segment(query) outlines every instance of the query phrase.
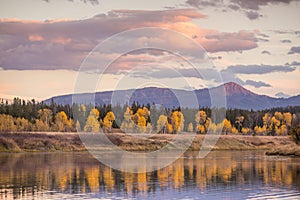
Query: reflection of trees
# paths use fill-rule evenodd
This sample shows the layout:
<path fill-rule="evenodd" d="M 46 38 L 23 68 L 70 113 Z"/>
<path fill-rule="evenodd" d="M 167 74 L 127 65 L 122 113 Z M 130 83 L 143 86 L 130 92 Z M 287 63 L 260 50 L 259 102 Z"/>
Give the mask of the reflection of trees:
<path fill-rule="evenodd" d="M 108 190 L 113 190 L 115 183 L 115 177 L 114 173 L 112 169 L 107 167 L 103 167 L 102 173 L 103 177 L 104 185 Z"/>
<path fill-rule="evenodd" d="M 192 155 L 179 159 L 171 165 L 167 167 L 151 173 L 142 173 L 145 169 L 137 168 L 137 174 L 116 171 L 95 161 L 88 153 L 17 154 L 6 154 L 0 155 L 0 198 L 4 197 L 5 191 L 16 197 L 29 194 L 36 194 L 41 193 L 45 190 L 50 190 L 65 193 L 107 192 L 105 191 L 124 192 L 130 195 L 132 194 L 154 192 L 157 190 L 165 190 L 169 188 L 179 189 L 183 188 L 196 187 L 202 190 L 211 187 L 234 185 L 250 184 L 261 183 L 265 185 L 296 186 L 300 189 L 300 172 L 299 165 L 296 165 L 292 158 L 277 160 L 269 159 L 259 154 L 258 159 L 242 159 L 241 156 L 245 153 L 223 152 L 212 152 L 209 157 L 203 159 L 199 159 Z"/>

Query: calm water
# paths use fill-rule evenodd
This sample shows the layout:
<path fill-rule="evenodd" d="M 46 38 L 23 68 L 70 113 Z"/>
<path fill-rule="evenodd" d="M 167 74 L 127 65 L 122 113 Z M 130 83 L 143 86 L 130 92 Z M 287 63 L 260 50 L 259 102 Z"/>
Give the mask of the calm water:
<path fill-rule="evenodd" d="M 267 157 L 261 152 L 212 152 L 204 159 L 197 158 L 195 153 L 190 152 L 166 168 L 150 173 L 140 173 L 134 174 L 117 171 L 101 164 L 86 152 L 79 153 L 36 153 L 14 154 L 0 154 L 0 199 L 300 199 L 300 158 L 286 157 Z"/>

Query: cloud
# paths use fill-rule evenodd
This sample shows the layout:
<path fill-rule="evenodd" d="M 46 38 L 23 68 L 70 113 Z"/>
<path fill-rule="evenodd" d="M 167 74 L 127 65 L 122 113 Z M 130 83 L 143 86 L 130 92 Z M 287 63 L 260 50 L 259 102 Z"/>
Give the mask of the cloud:
<path fill-rule="evenodd" d="M 295 68 L 289 65 L 282 66 L 278 65 L 273 66 L 271 65 L 235 65 L 233 66 L 228 66 L 225 70 L 221 70 L 221 74 L 224 81 L 227 82 L 233 81 L 240 84 L 241 85 L 251 85 L 257 88 L 260 87 L 269 87 L 270 85 L 266 83 L 260 81 L 256 82 L 251 80 L 244 81 L 240 79 L 237 75 L 242 74 L 266 74 L 276 72 L 290 72 L 295 70 Z"/>
<path fill-rule="evenodd" d="M 184 86 L 183 89 L 185 90 L 192 91 L 196 89 L 195 87 L 191 86 Z"/>
<path fill-rule="evenodd" d="M 131 29 L 147 27 L 157 27 L 169 29 L 182 33 L 200 44 L 209 52 L 234 51 L 239 51 L 252 49 L 257 47 L 256 32 L 243 30 L 236 32 L 221 32 L 217 30 L 208 29 L 204 29 L 192 23 L 192 19 L 204 19 L 207 17 L 193 9 L 174 9 L 172 10 L 158 10 L 154 11 L 140 10 L 113 10 L 105 14 L 101 14 L 88 19 L 78 20 L 66 20 L 66 19 L 46 21 L 37 21 L 10 19 L 0 19 L 0 65 L 5 69 L 17 69 L 21 70 L 34 69 L 62 69 L 77 70 L 85 57 L 95 46 L 105 39 L 117 33 Z M 198 57 L 202 55 L 201 52 L 197 52 L 188 44 L 181 44 L 179 40 L 170 36 L 165 35 L 161 32 L 152 37 L 144 37 L 136 38 L 135 43 L 130 45 L 133 47 L 139 47 L 141 43 L 147 43 L 154 46 L 158 44 L 163 47 L 174 49 L 181 49 L 186 52 L 189 52 L 191 56 Z M 112 54 L 120 51 L 118 41 L 104 53 Z M 121 42 L 133 41 L 125 37 Z M 133 35 L 128 37 L 135 37 Z"/>
<path fill-rule="evenodd" d="M 222 71 L 227 73 L 240 74 L 264 74 L 276 72 L 291 72 L 295 70 L 295 68 L 291 66 L 272 65 L 236 65 L 234 66 L 230 66 L 223 70 Z"/>
<path fill-rule="evenodd" d="M 239 51 L 252 49 L 257 47 L 255 35 L 255 33 L 247 31 L 238 31 L 240 32 L 232 33 L 221 33 L 219 32 L 207 34 L 205 37 L 206 40 L 203 41 L 203 43 L 200 42 L 205 48 L 207 50 L 210 52 L 229 51 Z"/>
<path fill-rule="evenodd" d="M 285 30 L 270 30 L 270 31 L 275 33 L 278 34 L 283 34 L 296 35 L 300 35 L 300 31 Z"/>
<path fill-rule="evenodd" d="M 289 30 L 270 30 L 273 32 L 277 34 L 294 34 L 294 32 Z"/>
<path fill-rule="evenodd" d="M 291 96 L 282 92 L 278 92 L 280 93 L 276 93 L 275 96 L 279 98 L 288 98 Z"/>
<path fill-rule="evenodd" d="M 264 42 L 269 42 L 269 40 L 267 39 L 261 38 L 257 38 L 257 41 Z"/>
<path fill-rule="evenodd" d="M 241 8 L 237 5 L 233 4 L 229 4 L 228 7 L 233 10 L 236 11 L 240 9 Z"/>
<path fill-rule="evenodd" d="M 295 70 L 296 69 L 293 64 L 298 64 L 293 62 L 292 64 L 287 63 L 284 65 L 239 65 L 229 66 L 225 69 L 221 70 L 221 72 L 222 78 L 224 82 L 230 82 L 232 81 L 237 83 L 241 85 L 249 85 L 253 86 L 257 88 L 264 87 L 271 87 L 271 85 L 262 81 L 260 81 L 248 80 L 244 81 L 238 77 L 238 75 L 243 74 L 249 75 L 254 74 L 265 74 L 277 72 L 291 72 Z"/>
<path fill-rule="evenodd" d="M 285 39 L 280 41 L 283 43 L 291 43 L 291 40 Z"/>
<path fill-rule="evenodd" d="M 99 4 L 99 0 L 79 0 L 82 2 L 87 3 L 92 3 L 90 4 L 95 5 Z M 51 0 L 42 0 L 46 2 L 51 2 Z M 76 0 L 69 0 L 67 1 L 73 2 Z"/>
<path fill-rule="evenodd" d="M 260 11 L 262 7 L 270 5 L 275 5 L 280 3 L 283 4 L 288 4 L 292 2 L 293 1 L 299 1 L 297 0 L 224 0 L 226 1 L 220 0 L 215 1 L 197 0 L 188 0 L 184 3 L 186 3 L 186 5 L 194 7 L 198 9 L 202 9 L 206 7 L 212 7 L 215 9 L 219 9 L 223 11 L 227 11 L 228 9 L 236 11 L 238 11 L 244 14 L 248 19 L 253 20 L 257 19 L 263 16 L 257 11 Z"/>
<path fill-rule="evenodd" d="M 269 38 L 268 40 L 269 36 L 268 35 L 261 33 L 258 32 L 257 35 L 257 41 L 264 42 L 269 42 Z"/>
<path fill-rule="evenodd" d="M 215 1 L 207 0 L 187 0 L 186 3 L 187 4 L 194 7 L 199 8 L 208 7 L 206 6 L 211 6 L 215 7 L 219 5 L 219 4 L 223 2 L 222 0 L 213 0 Z"/>
<path fill-rule="evenodd" d="M 159 79 L 162 78 L 196 78 L 204 80 L 220 80 L 220 74 L 217 70 L 213 69 L 207 69 L 183 68 L 160 67 L 156 67 L 152 65 L 148 65 L 150 66 L 143 66 L 143 67 L 139 69 L 135 68 L 135 70 L 130 72 L 129 73 L 128 75 L 132 77 L 139 77 L 148 79 L 151 78 Z"/>
<path fill-rule="evenodd" d="M 254 11 L 248 11 L 250 12 L 246 12 L 246 16 L 251 20 L 253 20 L 259 18 L 261 16 L 258 12 Z"/>
<path fill-rule="evenodd" d="M 266 34 L 260 33 L 256 34 L 264 38 L 268 38 L 270 37 Z"/>
<path fill-rule="evenodd" d="M 243 80 L 236 76 L 238 75 L 231 73 L 224 70 L 222 70 L 221 73 L 221 75 L 223 82 L 233 82 L 237 83 L 241 85 L 243 85 L 246 83 Z"/>
<path fill-rule="evenodd" d="M 272 86 L 264 82 L 260 81 L 248 80 L 244 81 L 237 76 L 237 74 L 232 73 L 224 71 L 221 71 L 222 78 L 224 82 L 234 82 L 244 86 L 247 85 L 254 86 L 255 88 L 266 87 L 270 87 Z"/>
<path fill-rule="evenodd" d="M 262 6 L 266 6 L 270 4 L 280 4 L 278 3 L 288 4 L 294 0 L 249 0 L 231 0 L 231 3 L 234 3 L 238 5 L 242 8 L 250 10 L 260 10 Z"/>
<path fill-rule="evenodd" d="M 42 36 L 38 35 L 29 35 L 28 38 L 30 41 L 43 41 L 44 39 Z"/>
<path fill-rule="evenodd" d="M 260 81 L 246 80 L 245 83 L 245 85 L 250 85 L 256 87 L 254 88 L 267 87 L 271 87 L 271 85 L 264 82 Z"/>
<path fill-rule="evenodd" d="M 294 61 L 290 63 L 288 62 L 284 65 L 288 66 L 300 66 L 300 62 L 296 61 Z"/>
<path fill-rule="evenodd" d="M 292 48 L 291 46 L 290 52 L 289 50 L 288 54 L 296 54 L 294 53 L 300 54 L 300 46 L 294 46 Z"/>
<path fill-rule="evenodd" d="M 300 62 L 294 61 L 289 65 L 292 66 L 300 66 Z"/>
<path fill-rule="evenodd" d="M 264 54 L 271 55 L 271 53 L 269 51 L 265 50 L 264 50 L 260 53 Z"/>
<path fill-rule="evenodd" d="M 222 58 L 222 56 L 210 56 L 209 59 L 216 60 L 221 60 Z"/>

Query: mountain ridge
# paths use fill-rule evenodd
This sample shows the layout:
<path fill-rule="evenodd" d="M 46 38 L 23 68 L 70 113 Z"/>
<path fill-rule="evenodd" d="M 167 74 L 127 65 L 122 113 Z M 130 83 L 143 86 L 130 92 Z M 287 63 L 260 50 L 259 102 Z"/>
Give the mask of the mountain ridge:
<path fill-rule="evenodd" d="M 257 94 L 249 90 L 234 82 L 229 82 L 218 86 L 210 88 L 206 88 L 190 91 L 178 89 L 161 88 L 155 87 L 150 87 L 135 89 L 108 91 L 92 93 L 75 94 L 76 102 L 79 103 L 87 103 L 92 102 L 94 97 L 96 104 L 110 104 L 112 99 L 115 104 L 116 102 L 123 104 L 128 103 L 129 105 L 134 101 L 138 102 L 145 105 L 148 103 L 153 104 L 162 104 L 166 107 L 172 108 L 180 106 L 183 107 L 188 107 L 194 103 L 192 100 L 195 96 L 200 107 L 212 107 L 210 94 L 219 95 L 225 94 L 226 106 L 227 108 L 248 109 L 259 110 L 277 107 L 300 106 L 300 95 L 293 96 L 288 98 L 276 98 L 265 95 Z M 44 101 L 47 105 L 53 101 L 58 104 L 72 104 L 72 94 L 67 94 L 65 95 L 55 96 Z"/>

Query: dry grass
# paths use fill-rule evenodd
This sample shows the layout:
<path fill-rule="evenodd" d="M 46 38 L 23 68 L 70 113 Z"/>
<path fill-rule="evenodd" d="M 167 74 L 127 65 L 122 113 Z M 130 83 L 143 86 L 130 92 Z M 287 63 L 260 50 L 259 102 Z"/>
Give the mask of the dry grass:
<path fill-rule="evenodd" d="M 0 152 L 11 152 L 34 151 L 81 151 L 86 150 L 77 133 L 42 133 L 0 133 Z M 196 135 L 188 149 L 189 150 L 196 151 L 202 148 L 206 149 L 211 147 L 215 150 L 269 150 L 281 147 L 283 149 L 287 149 L 287 147 L 296 146 L 289 136 L 252 136 L 230 135 L 222 135 L 218 138 L 213 135 L 209 136 L 201 135 Z M 185 146 L 190 143 L 188 135 L 183 135 L 159 134 L 150 136 L 148 135 L 130 135 L 123 133 L 108 133 L 107 136 L 111 141 L 111 142 L 125 150 L 130 151 L 152 151 L 160 149 L 168 144 L 170 150 L 175 148 L 173 143 L 174 137 L 178 137 L 178 142 L 176 147 L 181 146 Z M 95 146 L 98 148 L 107 150 L 108 147 L 104 145 L 100 146 L 98 141 L 93 138 L 99 138 L 97 134 L 87 134 L 86 137 L 91 141 L 95 141 Z M 216 144 L 212 146 L 209 146 L 215 143 L 213 141 L 218 139 Z M 203 142 L 205 138 L 205 144 Z"/>
<path fill-rule="evenodd" d="M 293 145 L 289 145 L 283 146 L 269 150 L 266 153 L 266 155 L 275 155 L 292 156 L 300 156 L 300 146 L 295 144 Z"/>
<path fill-rule="evenodd" d="M 50 133 L 0 133 L 0 151 L 9 152 L 32 151 L 80 151 L 85 150 L 85 148 L 77 134 L 54 133 L 48 134 Z"/>
<path fill-rule="evenodd" d="M 0 137 L 0 152 L 21 152 L 21 149 L 20 148 L 13 139 L 2 137 Z"/>
<path fill-rule="evenodd" d="M 193 141 L 188 150 L 197 151 L 201 148 L 204 149 L 210 148 L 209 144 L 214 144 L 214 140 L 217 140 L 217 143 L 213 146 L 213 150 L 269 150 L 275 147 L 277 147 L 289 145 L 293 145 L 294 143 L 289 136 L 253 136 L 231 135 L 222 135 L 218 138 L 214 135 L 209 136 L 201 135 L 196 135 Z M 122 133 L 112 133 L 107 135 L 113 143 L 117 145 L 123 149 L 129 151 L 154 151 L 166 146 L 168 144 L 172 144 L 172 140 L 174 139 L 175 135 L 169 134 L 159 134 L 149 137 L 144 137 L 140 135 L 135 136 Z M 179 135 L 179 141 L 176 145 L 185 146 L 189 142 L 186 135 Z M 172 149 L 172 145 L 168 148 Z M 205 138 L 205 144 L 203 142 Z"/>

